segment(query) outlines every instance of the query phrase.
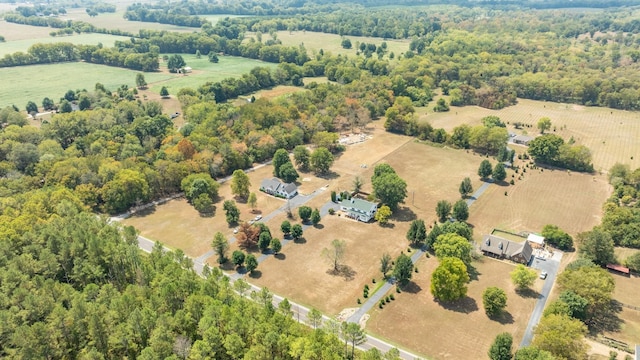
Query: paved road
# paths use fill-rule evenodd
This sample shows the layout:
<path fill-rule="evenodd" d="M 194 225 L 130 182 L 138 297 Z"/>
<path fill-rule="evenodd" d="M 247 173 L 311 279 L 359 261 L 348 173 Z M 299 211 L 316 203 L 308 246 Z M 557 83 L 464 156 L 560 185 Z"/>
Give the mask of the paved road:
<path fill-rule="evenodd" d="M 538 323 L 542 316 L 547 299 L 554 284 L 559 269 L 560 263 L 563 253 L 559 251 L 555 251 L 553 257 L 546 260 L 535 258 L 530 266 L 535 269 L 547 271 L 548 275 L 545 281 L 541 292 L 539 296 L 526 328 L 524 336 L 520 344 L 520 347 L 528 346 L 531 342 L 533 338 L 533 330 Z"/>

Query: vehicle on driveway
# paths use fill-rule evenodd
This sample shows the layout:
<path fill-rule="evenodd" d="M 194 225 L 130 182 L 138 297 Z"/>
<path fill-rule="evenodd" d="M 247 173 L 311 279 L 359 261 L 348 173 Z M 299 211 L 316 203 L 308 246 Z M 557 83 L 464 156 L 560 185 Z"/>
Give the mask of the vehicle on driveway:
<path fill-rule="evenodd" d="M 253 219 L 256 221 L 258 221 L 262 219 L 262 215 L 258 215 Z"/>
<path fill-rule="evenodd" d="M 548 274 L 546 271 L 542 271 L 540 274 L 540 279 L 544 279 L 543 280 L 547 278 Z"/>

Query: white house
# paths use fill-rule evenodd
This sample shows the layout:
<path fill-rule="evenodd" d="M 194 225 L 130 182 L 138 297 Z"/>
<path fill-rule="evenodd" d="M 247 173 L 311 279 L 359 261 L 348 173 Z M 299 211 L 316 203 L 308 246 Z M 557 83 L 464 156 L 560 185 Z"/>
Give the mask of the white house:
<path fill-rule="evenodd" d="M 345 199 L 341 200 L 339 204 L 342 211 L 346 212 L 346 216 L 363 222 L 367 222 L 371 221 L 374 217 L 377 210 L 377 204 L 375 203 L 360 199 L 353 198 L 351 199 Z"/>
<path fill-rule="evenodd" d="M 290 183 L 282 183 L 279 179 L 275 178 L 265 179 L 261 182 L 260 190 L 264 192 L 274 196 L 281 197 L 289 199 L 297 195 L 298 193 L 296 184 Z"/>

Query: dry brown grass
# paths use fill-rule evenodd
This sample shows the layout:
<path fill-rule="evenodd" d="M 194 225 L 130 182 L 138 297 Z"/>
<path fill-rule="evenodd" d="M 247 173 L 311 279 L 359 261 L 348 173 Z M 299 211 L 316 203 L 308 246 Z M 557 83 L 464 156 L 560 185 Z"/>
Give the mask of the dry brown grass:
<path fill-rule="evenodd" d="M 7 42 L 11 41 L 24 40 L 38 38 L 47 38 L 52 30 L 52 28 L 46 27 L 41 27 L 26 25 L 10 23 L 3 20 L 0 21 L 1 35 L 4 36 Z M 27 51 L 26 47 L 25 49 L 21 51 Z"/>
<path fill-rule="evenodd" d="M 603 203 L 609 195 L 611 190 L 604 177 L 559 170 L 534 170 L 528 169 L 521 181 L 516 179 L 514 186 L 505 186 L 491 185 L 481 197 L 470 208 L 470 215 L 469 222 L 475 226 L 476 237 L 489 233 L 494 227 L 518 233 L 525 230 L 540 232 L 545 224 L 555 224 L 572 235 L 588 230 L 601 222 L 601 208 Z M 513 172 L 508 171 L 508 180 Z M 504 196 L 505 190 L 508 195 Z"/>
<path fill-rule="evenodd" d="M 407 223 L 398 224 L 393 228 L 383 228 L 376 224 L 365 224 L 334 215 L 323 218 L 320 228 L 308 228 L 304 234 L 305 242 L 291 243 L 284 247 L 279 258 L 271 257 L 260 265 L 261 277 L 250 280 L 257 285 L 268 287 L 271 291 L 306 305 L 314 307 L 329 315 L 336 315 L 344 308 L 357 306 L 356 299 L 362 296 L 362 290 L 365 284 L 372 286 L 371 281 L 373 277 L 380 278 L 380 273 L 378 269 L 380 256 L 386 251 L 395 257 L 406 247 L 406 239 L 398 234 L 404 234 L 408 227 Z M 344 271 L 338 274 L 332 274 L 332 265 L 321 255 L 323 248 L 328 248 L 334 239 L 346 240 L 346 255 L 343 263 L 345 267 Z M 274 234 L 275 224 L 271 227 Z"/>
<path fill-rule="evenodd" d="M 435 359 L 478 359 L 487 358 L 487 352 L 496 335 L 502 332 L 508 332 L 513 335 L 515 345 L 520 342 L 536 300 L 534 296 L 524 297 L 516 293 L 508 275 L 514 265 L 487 258 L 473 264 L 478 273 L 477 280 L 472 280 L 468 286 L 468 297 L 454 304 L 442 305 L 434 300 L 430 292 L 430 280 L 432 272 L 437 266 L 437 260 L 433 258 L 422 258 L 418 263 L 419 273 L 414 275 L 413 282 L 405 292 L 395 295 L 396 300 L 386 305 L 384 309 L 375 308 L 367 325 L 367 329 L 375 334 Z M 482 293 L 488 286 L 496 286 L 506 291 L 508 299 L 506 313 L 500 320 L 489 319 L 483 310 Z M 542 284 L 538 279 L 533 287 L 538 291 Z"/>
<path fill-rule="evenodd" d="M 84 7 L 80 9 L 68 9 L 68 14 L 61 19 L 68 19 L 76 21 L 82 21 L 90 23 L 99 28 L 116 29 L 130 32 L 137 34 L 141 29 L 152 30 L 163 30 L 175 32 L 191 33 L 199 30 L 199 28 L 185 27 L 168 24 L 164 24 L 149 22 L 129 21 L 123 18 L 124 12 L 127 6 L 118 6 L 116 13 L 104 13 L 94 17 L 90 17 L 86 12 Z"/>

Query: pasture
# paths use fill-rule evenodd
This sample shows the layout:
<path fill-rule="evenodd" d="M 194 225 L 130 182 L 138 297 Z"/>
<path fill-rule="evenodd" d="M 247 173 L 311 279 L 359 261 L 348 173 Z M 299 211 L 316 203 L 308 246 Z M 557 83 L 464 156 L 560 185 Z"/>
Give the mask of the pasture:
<path fill-rule="evenodd" d="M 9 41 L 2 43 L 0 43 L 0 57 L 20 51 L 25 53 L 33 44 L 40 43 L 47 44 L 63 42 L 67 43 L 71 43 L 75 45 L 81 44 L 88 45 L 96 45 L 101 42 L 106 47 L 113 47 L 116 40 L 117 41 L 128 41 L 129 37 L 104 34 L 91 33 L 91 34 L 78 34 L 70 36 L 62 36 L 52 37 L 47 35 L 44 37 L 37 37 L 33 36 L 27 39 Z M 26 25 L 18 25 L 29 28 L 24 31 L 30 31 L 39 28 Z"/>
<path fill-rule="evenodd" d="M 115 13 L 102 13 L 95 17 L 91 17 L 86 13 L 85 8 L 77 9 L 68 9 L 67 15 L 60 18 L 90 23 L 99 28 L 104 28 L 112 30 L 116 29 L 130 32 L 136 34 L 142 29 L 151 30 L 191 33 L 195 31 L 199 31 L 199 28 L 186 27 L 169 24 L 164 24 L 152 22 L 129 21 L 123 18 L 126 6 L 118 6 Z"/>
<path fill-rule="evenodd" d="M 49 37 L 49 33 L 55 29 L 46 27 L 42 27 L 18 24 L 7 22 L 3 20 L 0 20 L 0 35 L 4 36 L 7 43 L 8 42 L 40 38 L 45 38 Z M 0 43 L 0 47 L 6 45 L 6 43 Z M 25 48 L 24 50 L 20 49 L 21 52 L 27 49 Z"/>
<path fill-rule="evenodd" d="M 522 338 L 531 312 L 536 300 L 536 296 L 524 296 L 516 293 L 508 274 L 515 266 L 511 264 L 483 257 L 473 263 L 477 276 L 470 281 L 466 298 L 450 304 L 442 304 L 434 300 L 430 292 L 431 275 L 439 263 L 436 258 L 423 258 L 416 263 L 420 273 L 414 273 L 413 278 L 407 289 L 400 294 L 394 294 L 396 300 L 389 303 L 382 309 L 375 307 L 366 325 L 366 329 L 373 334 L 410 349 L 434 359 L 480 359 L 487 358 L 487 352 L 496 335 L 502 332 L 512 333 L 516 347 Z M 503 315 L 495 320 L 488 318 L 483 309 L 482 292 L 489 286 L 499 287 L 507 293 L 507 306 Z M 537 280 L 533 287 L 537 292 L 542 286 L 541 280 Z M 429 336 L 425 336 L 425 329 L 428 329 Z"/>

